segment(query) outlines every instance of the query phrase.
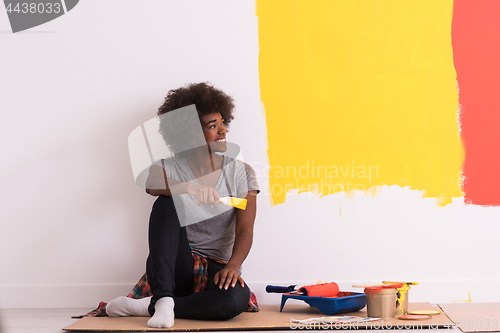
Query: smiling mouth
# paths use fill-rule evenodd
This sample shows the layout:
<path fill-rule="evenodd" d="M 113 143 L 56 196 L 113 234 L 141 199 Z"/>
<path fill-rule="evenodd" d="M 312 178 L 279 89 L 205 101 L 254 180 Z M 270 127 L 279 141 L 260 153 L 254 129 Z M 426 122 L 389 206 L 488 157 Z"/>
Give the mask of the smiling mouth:
<path fill-rule="evenodd" d="M 219 139 L 215 140 L 215 142 L 226 142 L 226 139 L 224 138 Z"/>

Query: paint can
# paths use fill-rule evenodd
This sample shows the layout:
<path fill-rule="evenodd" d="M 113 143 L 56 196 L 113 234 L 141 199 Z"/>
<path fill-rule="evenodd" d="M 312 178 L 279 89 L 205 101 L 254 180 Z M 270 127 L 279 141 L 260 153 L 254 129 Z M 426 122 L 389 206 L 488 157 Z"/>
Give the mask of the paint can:
<path fill-rule="evenodd" d="M 418 283 L 416 282 L 399 282 L 387 281 L 383 281 L 384 284 L 402 284 L 402 288 L 398 288 L 397 299 L 397 304 L 396 315 L 403 315 L 408 313 L 408 302 L 410 285 L 418 285 Z"/>
<path fill-rule="evenodd" d="M 386 319 L 395 318 L 396 314 L 397 304 L 397 296 L 398 290 L 396 289 L 403 287 L 403 284 L 384 285 L 370 286 L 365 288 L 364 291 L 366 295 L 367 301 L 367 313 L 368 317 L 379 318 Z"/>

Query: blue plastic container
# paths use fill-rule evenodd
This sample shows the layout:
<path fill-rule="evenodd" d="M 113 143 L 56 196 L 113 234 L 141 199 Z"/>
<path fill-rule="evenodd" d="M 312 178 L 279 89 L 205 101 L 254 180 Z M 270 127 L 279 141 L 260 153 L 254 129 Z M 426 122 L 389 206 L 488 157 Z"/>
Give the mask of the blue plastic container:
<path fill-rule="evenodd" d="M 282 311 L 285 304 L 288 299 L 293 299 L 302 300 L 311 306 L 319 309 L 323 314 L 328 315 L 359 311 L 366 306 L 366 297 L 365 293 L 347 292 L 339 292 L 338 297 L 333 298 L 331 297 L 313 297 L 287 293 L 282 295 L 280 312 Z"/>

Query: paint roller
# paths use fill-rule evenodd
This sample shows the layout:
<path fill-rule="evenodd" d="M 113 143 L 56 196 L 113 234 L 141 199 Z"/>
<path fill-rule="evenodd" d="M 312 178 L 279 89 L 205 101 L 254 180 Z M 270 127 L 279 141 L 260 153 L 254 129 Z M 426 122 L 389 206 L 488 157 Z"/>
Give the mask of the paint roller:
<path fill-rule="evenodd" d="M 295 284 L 287 287 L 279 286 L 274 286 L 270 285 L 266 286 L 266 292 L 271 293 L 286 293 L 297 294 L 305 296 L 316 297 L 337 297 L 339 290 L 338 286 L 335 282 L 325 283 L 305 286 L 298 288 Z"/>

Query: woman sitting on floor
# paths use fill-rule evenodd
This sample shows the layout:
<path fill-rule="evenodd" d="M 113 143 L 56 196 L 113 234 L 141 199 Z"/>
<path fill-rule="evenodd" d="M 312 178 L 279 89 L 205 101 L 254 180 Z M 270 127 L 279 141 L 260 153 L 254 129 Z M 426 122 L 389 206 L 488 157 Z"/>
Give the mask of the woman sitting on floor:
<path fill-rule="evenodd" d="M 159 110 L 161 134 L 175 155 L 157 162 L 150 168 L 146 188 L 147 193 L 158 197 L 153 205 L 149 225 L 149 256 L 146 263 L 146 274 L 153 296 L 140 299 L 120 297 L 107 304 L 106 313 L 110 316 L 153 316 L 148 322 L 148 327 L 165 328 L 173 326 L 174 318 L 219 320 L 232 318 L 244 311 L 250 301 L 250 291 L 240 275 L 240 267 L 251 249 L 256 211 L 256 195 L 259 191 L 254 170 L 244 162 L 222 155 L 227 149 L 226 139 L 227 127 L 233 118 L 234 99 L 205 82 L 171 90 Z M 186 123 L 178 123 L 186 113 L 181 112 L 192 103 L 196 106 L 198 127 L 201 123 L 203 146 L 193 144 L 193 128 L 186 129 Z M 245 211 L 221 204 L 219 197 L 236 197 L 248 199 Z M 206 258 L 208 266 L 201 280 L 196 276 L 195 259 Z M 200 280 L 204 291 L 194 292 L 199 289 Z"/>

